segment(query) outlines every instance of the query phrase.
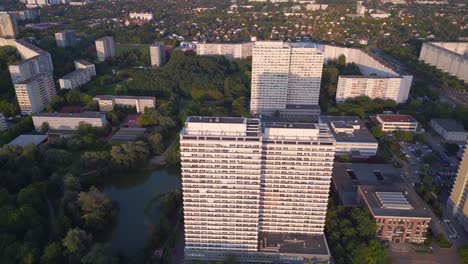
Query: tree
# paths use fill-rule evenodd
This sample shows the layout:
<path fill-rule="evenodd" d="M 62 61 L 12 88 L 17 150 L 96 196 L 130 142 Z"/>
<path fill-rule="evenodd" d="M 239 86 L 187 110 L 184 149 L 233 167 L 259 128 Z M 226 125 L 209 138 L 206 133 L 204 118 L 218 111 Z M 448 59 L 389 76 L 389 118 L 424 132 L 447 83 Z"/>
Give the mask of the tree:
<path fill-rule="evenodd" d="M 79 192 L 78 203 L 82 212 L 82 218 L 84 219 L 86 226 L 94 230 L 101 230 L 108 224 L 115 220 L 117 214 L 117 210 L 111 200 L 104 194 L 99 191 L 96 187 L 92 186 L 88 192 Z"/>
<path fill-rule="evenodd" d="M 152 134 L 147 137 L 147 141 L 151 149 L 151 152 L 154 154 L 161 154 L 164 150 L 164 146 L 162 142 L 162 137 L 160 133 L 155 133 L 153 134 Z"/>
<path fill-rule="evenodd" d="M 108 244 L 95 243 L 91 249 L 80 261 L 84 264 L 118 264 L 118 258 L 112 254 L 112 250 Z"/>
<path fill-rule="evenodd" d="M 458 254 L 462 260 L 464 264 L 468 264 L 468 247 L 462 247 L 458 249 Z"/>
<path fill-rule="evenodd" d="M 383 137 L 385 135 L 380 126 L 374 126 L 371 128 L 371 132 L 374 137 L 379 138 Z"/>
<path fill-rule="evenodd" d="M 234 115 L 239 116 L 247 116 L 248 114 L 248 112 L 246 108 L 246 98 L 247 97 L 243 96 L 236 99 L 232 102 L 232 110 Z"/>
<path fill-rule="evenodd" d="M 87 248 L 88 248 L 92 241 L 92 236 L 87 234 L 86 232 L 78 228 L 73 228 L 75 229 L 70 229 L 65 237 L 62 241 L 62 244 L 66 251 L 67 252 L 71 254 L 80 255 L 85 252 Z"/>
<path fill-rule="evenodd" d="M 448 154 L 451 155 L 455 155 L 460 149 L 458 145 L 453 143 L 445 143 L 445 148 Z"/>
<path fill-rule="evenodd" d="M 145 108 L 143 115 L 137 120 L 137 125 L 140 127 L 144 127 L 153 126 L 158 124 L 158 117 L 156 111 L 152 108 Z"/>
<path fill-rule="evenodd" d="M 431 154 L 428 154 L 424 156 L 423 156 L 422 160 L 426 163 L 430 165 L 434 164 L 436 162 L 437 158 L 434 154 L 430 153 Z"/>
<path fill-rule="evenodd" d="M 409 132 L 405 131 L 396 131 L 395 136 L 397 141 L 404 142 L 412 142 L 413 140 L 413 134 Z"/>
<path fill-rule="evenodd" d="M 62 254 L 63 249 L 61 243 L 59 242 L 52 242 L 45 247 L 44 250 L 43 254 L 41 258 L 41 263 L 44 264 L 58 264 L 63 263 L 63 252 Z"/>

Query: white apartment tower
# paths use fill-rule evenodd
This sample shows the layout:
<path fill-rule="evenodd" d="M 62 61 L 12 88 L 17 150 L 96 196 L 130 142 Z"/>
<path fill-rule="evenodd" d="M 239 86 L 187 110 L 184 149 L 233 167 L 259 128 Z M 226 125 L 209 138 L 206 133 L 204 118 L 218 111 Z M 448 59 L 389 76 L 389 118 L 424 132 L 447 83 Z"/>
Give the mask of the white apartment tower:
<path fill-rule="evenodd" d="M 115 56 L 115 52 L 114 41 L 113 37 L 109 36 L 106 36 L 95 41 L 96 49 L 98 60 L 99 61 L 103 62 L 106 58 Z"/>
<path fill-rule="evenodd" d="M 16 95 L 20 109 L 22 114 L 30 114 L 39 112 L 43 109 L 55 98 L 56 94 L 55 86 L 54 81 L 52 74 L 40 74 L 23 82 L 16 83 L 14 84 Z"/>
<path fill-rule="evenodd" d="M 335 143 L 326 124 L 263 123 L 257 118 L 219 117 L 189 117 L 180 135 L 180 149 L 182 169 L 185 235 L 185 252 L 186 260 L 197 260 L 210 261 L 221 260 L 228 254 L 235 254 L 237 260 L 264 260 L 275 261 L 287 256 L 304 259 L 329 258 L 329 254 L 323 234 L 334 155 Z M 323 253 L 308 250 L 317 246 L 321 242 Z M 299 241 L 295 246 L 289 245 L 292 241 Z"/>
<path fill-rule="evenodd" d="M 163 42 L 159 42 L 150 46 L 150 52 L 151 66 L 155 67 L 159 67 L 163 65 L 164 64 L 166 59 L 165 45 Z"/>
<path fill-rule="evenodd" d="M 314 44 L 308 43 L 265 42 L 256 42 L 253 50 L 252 69 L 251 96 L 251 113 L 256 115 L 265 114 L 272 114 L 278 110 L 282 115 L 298 115 L 317 114 L 321 79 L 323 64 L 323 54 Z"/>
<path fill-rule="evenodd" d="M 19 35 L 18 30 L 16 18 L 15 16 L 6 12 L 2 12 L 1 14 L 0 12 L 0 37 L 13 38 L 15 38 Z"/>

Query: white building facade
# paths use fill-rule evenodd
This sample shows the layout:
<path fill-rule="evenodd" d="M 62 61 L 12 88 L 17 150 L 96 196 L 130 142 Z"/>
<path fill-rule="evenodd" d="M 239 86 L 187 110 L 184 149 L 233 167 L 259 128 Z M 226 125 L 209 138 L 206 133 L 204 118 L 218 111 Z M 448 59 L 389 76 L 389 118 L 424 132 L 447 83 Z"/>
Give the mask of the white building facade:
<path fill-rule="evenodd" d="M 151 108 L 155 109 L 156 105 L 156 101 L 155 97 L 145 96 L 130 96 L 98 95 L 93 98 L 93 100 L 98 102 L 100 110 L 105 112 L 113 110 L 115 106 L 128 107 L 134 107 L 138 113 L 143 113 L 146 108 Z"/>
<path fill-rule="evenodd" d="M 75 89 L 80 86 L 89 82 L 96 73 L 95 69 L 95 65 L 91 63 L 84 60 L 74 61 L 76 70 L 66 75 L 59 79 L 60 89 Z"/>
<path fill-rule="evenodd" d="M 109 36 L 106 36 L 95 41 L 96 49 L 98 60 L 99 61 L 103 62 L 107 58 L 116 56 L 115 55 L 115 50 L 114 41 L 113 37 Z"/>
<path fill-rule="evenodd" d="M 159 42 L 152 45 L 150 45 L 150 54 L 151 66 L 155 67 L 159 67 L 163 65 L 164 64 L 166 60 L 166 56 L 165 45 L 163 42 Z"/>
<path fill-rule="evenodd" d="M 96 112 L 85 112 L 81 113 L 37 113 L 32 116 L 34 125 L 36 131 L 41 131 L 43 125 L 45 122 L 48 126 L 49 130 L 78 130 L 80 124 L 84 123 L 90 125 L 94 127 L 103 127 L 107 125 L 106 117 L 104 113 Z"/>
<path fill-rule="evenodd" d="M 294 44 L 274 41 L 272 42 L 256 42 L 253 50 L 251 92 L 251 101 L 250 110 L 253 115 L 268 114 L 272 114 L 278 110 L 281 114 L 286 113 L 291 109 L 297 109 L 302 108 L 309 109 L 314 107 L 318 108 L 318 104 L 323 63 L 323 55 L 321 51 L 317 49 L 315 45 L 308 43 L 302 43 Z"/>
<path fill-rule="evenodd" d="M 468 83 L 468 42 L 428 42 L 423 44 L 420 54 L 419 60 L 424 62 L 452 75 Z"/>
<path fill-rule="evenodd" d="M 185 253 L 187 258 L 200 257 L 209 260 L 210 253 L 217 254 L 229 253 L 236 254 L 241 260 L 247 254 L 257 254 L 269 235 L 308 235 L 322 237 L 325 220 L 334 154 L 334 141 L 326 125 L 281 123 L 262 124 L 259 118 L 208 117 L 189 117 L 180 135 L 180 147 L 183 187 L 185 238 Z"/>
<path fill-rule="evenodd" d="M 196 46 L 196 51 L 197 55 L 212 55 L 210 56 L 216 55 L 225 56 L 228 60 L 248 58 L 252 56 L 253 49 L 255 42 L 247 42 L 243 43 L 198 43 Z"/>
<path fill-rule="evenodd" d="M 342 102 L 349 98 L 357 96 L 368 95 L 372 98 L 392 99 L 401 104 L 407 100 L 412 83 L 413 76 L 402 72 L 393 65 L 377 56 L 356 48 L 351 48 L 329 45 L 319 45 L 323 52 L 325 61 L 336 60 L 342 55 L 346 57 L 346 63 L 355 63 L 358 67 L 363 76 L 341 76 L 337 88 L 337 102 Z"/>
<path fill-rule="evenodd" d="M 14 84 L 15 90 L 16 95 L 20 109 L 22 114 L 30 114 L 39 112 L 45 108 L 56 96 L 56 91 L 54 82 L 52 74 L 40 74 L 23 82 L 19 82 Z"/>

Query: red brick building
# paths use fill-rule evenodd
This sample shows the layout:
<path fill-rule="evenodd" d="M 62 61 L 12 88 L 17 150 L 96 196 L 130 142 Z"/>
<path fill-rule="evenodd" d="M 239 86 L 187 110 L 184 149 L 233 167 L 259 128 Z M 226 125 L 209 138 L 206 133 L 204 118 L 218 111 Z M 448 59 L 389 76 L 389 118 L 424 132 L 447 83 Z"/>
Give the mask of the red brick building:
<path fill-rule="evenodd" d="M 422 243 L 426 238 L 427 231 L 431 218 L 427 208 L 419 205 L 416 199 L 414 191 L 408 189 L 404 186 L 383 186 L 361 185 L 358 188 L 358 193 L 361 203 L 367 207 L 376 223 L 377 229 L 377 238 L 383 240 L 395 243 Z"/>

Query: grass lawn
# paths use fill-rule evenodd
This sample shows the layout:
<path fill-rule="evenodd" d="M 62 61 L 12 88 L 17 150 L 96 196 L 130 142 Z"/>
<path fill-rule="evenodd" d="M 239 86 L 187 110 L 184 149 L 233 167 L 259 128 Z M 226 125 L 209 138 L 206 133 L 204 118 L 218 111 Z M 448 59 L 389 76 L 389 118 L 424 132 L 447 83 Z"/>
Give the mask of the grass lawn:
<path fill-rule="evenodd" d="M 117 55 L 122 53 L 126 51 L 137 50 L 138 50 L 143 54 L 149 54 L 149 45 L 141 45 L 136 46 L 132 45 L 128 45 L 122 44 L 124 45 L 116 45 L 115 47 L 116 53 Z"/>

